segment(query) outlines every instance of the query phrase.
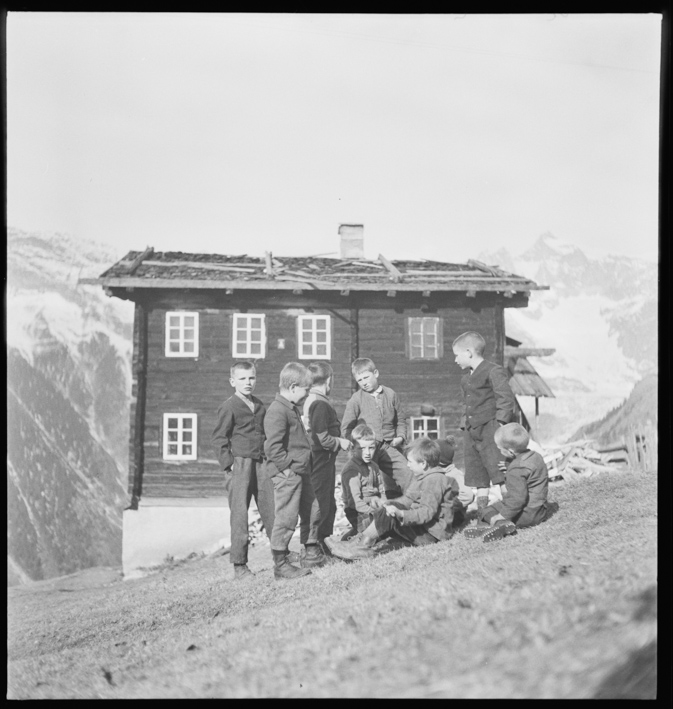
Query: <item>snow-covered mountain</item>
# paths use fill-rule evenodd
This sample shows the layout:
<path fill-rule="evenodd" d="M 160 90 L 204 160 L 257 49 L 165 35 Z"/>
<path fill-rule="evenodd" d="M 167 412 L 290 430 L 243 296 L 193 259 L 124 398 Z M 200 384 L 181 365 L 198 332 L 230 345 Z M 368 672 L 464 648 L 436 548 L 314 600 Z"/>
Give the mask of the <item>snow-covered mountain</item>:
<path fill-rule="evenodd" d="M 505 249 L 479 254 L 479 259 L 508 271 L 531 278 L 538 283 L 550 286 L 550 290 L 533 292 L 528 308 L 510 308 L 506 310 L 506 333 L 528 346 L 556 348 L 556 353 L 550 357 L 531 358 L 531 362 L 550 385 L 557 398 L 541 400 L 541 438 L 547 443 L 558 442 L 584 424 L 597 419 L 626 398 L 636 382 L 646 375 L 657 371 L 657 345 L 658 269 L 656 264 L 637 259 L 614 255 L 590 258 L 579 248 L 546 232 L 526 251 L 515 256 Z M 531 412 L 534 403 L 524 401 L 524 408 Z"/>
<path fill-rule="evenodd" d="M 126 484 L 131 378 L 132 304 L 105 296 L 101 288 L 76 285 L 79 277 L 98 275 L 121 256 L 98 244 L 61 234 L 35 234 L 9 228 L 7 248 L 8 460 L 8 583 L 65 574 L 93 565 L 118 565 L 121 561 L 121 513 L 127 503 Z"/>

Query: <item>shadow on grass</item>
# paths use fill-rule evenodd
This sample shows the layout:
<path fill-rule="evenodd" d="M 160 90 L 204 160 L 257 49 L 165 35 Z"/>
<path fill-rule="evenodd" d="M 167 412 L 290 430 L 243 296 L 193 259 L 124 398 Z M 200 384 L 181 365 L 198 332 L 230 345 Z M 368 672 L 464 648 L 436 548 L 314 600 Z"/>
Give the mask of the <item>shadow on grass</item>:
<path fill-rule="evenodd" d="M 657 667 L 656 663 L 657 653 L 657 642 L 654 640 L 642 648 L 631 653 L 626 662 L 614 669 L 603 681 L 594 695 L 593 699 L 656 699 L 657 691 Z"/>

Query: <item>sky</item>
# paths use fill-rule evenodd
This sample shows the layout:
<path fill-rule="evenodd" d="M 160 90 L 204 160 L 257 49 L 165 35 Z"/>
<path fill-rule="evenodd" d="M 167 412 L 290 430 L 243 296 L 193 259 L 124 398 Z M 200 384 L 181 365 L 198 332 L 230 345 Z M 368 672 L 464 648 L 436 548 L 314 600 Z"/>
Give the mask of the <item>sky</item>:
<path fill-rule="evenodd" d="M 145 249 L 252 255 L 339 255 L 339 223 L 363 223 L 366 258 L 464 260 L 504 247 L 518 255 L 546 231 L 593 254 L 611 253 L 657 260 L 658 249 L 659 84 L 661 16 L 656 14 L 478 15 L 32 13 L 10 12 L 7 18 L 7 214 L 9 226 L 31 231 L 60 231 L 108 244 L 120 252 Z"/>

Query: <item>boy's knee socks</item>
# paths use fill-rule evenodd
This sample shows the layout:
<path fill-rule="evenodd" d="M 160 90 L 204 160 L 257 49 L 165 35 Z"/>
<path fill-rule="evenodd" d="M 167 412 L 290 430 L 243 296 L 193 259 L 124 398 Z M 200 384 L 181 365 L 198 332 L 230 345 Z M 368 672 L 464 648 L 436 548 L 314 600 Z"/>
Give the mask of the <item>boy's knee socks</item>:
<path fill-rule="evenodd" d="M 477 499 L 477 507 L 478 509 L 482 509 L 488 506 L 489 498 L 487 495 L 485 496 L 478 496 Z"/>

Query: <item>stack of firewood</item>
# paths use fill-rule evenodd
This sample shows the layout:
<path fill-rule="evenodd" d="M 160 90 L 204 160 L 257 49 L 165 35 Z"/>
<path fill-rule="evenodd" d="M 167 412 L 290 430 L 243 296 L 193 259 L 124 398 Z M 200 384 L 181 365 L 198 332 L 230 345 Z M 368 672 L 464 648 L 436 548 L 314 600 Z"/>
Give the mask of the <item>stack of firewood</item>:
<path fill-rule="evenodd" d="M 606 446 L 598 446 L 592 439 L 584 439 L 547 449 L 543 457 L 548 468 L 550 480 L 575 480 L 582 477 L 589 477 L 596 473 L 613 472 L 626 469 L 629 465 L 629 458 L 626 446 L 620 443 Z"/>

